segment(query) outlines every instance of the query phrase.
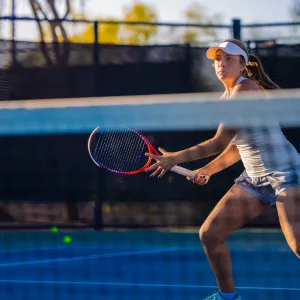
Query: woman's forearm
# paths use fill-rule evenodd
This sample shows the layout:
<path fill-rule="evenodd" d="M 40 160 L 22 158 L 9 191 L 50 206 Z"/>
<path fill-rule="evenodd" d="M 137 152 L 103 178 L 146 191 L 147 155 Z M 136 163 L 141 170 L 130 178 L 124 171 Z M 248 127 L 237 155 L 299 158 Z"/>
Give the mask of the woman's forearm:
<path fill-rule="evenodd" d="M 212 156 L 219 153 L 224 149 L 220 143 L 215 139 L 211 139 L 202 143 L 187 149 L 180 151 L 176 152 L 176 160 L 178 164 L 185 162 L 193 161 L 196 160 L 207 157 Z"/>
<path fill-rule="evenodd" d="M 239 151 L 236 146 L 237 145 L 231 144 L 221 153 L 221 154 L 204 167 L 209 173 L 211 175 L 212 175 L 221 171 L 229 167 L 234 164 L 240 160 L 240 156 Z"/>
<path fill-rule="evenodd" d="M 236 134 L 238 130 L 233 129 L 229 130 L 224 128 L 223 124 L 220 124 L 216 133 L 214 137 L 202 143 L 188 149 L 181 151 L 175 153 L 176 159 L 177 164 L 196 160 L 207 157 L 212 156 L 221 152 L 225 150 L 230 143 L 232 139 Z"/>

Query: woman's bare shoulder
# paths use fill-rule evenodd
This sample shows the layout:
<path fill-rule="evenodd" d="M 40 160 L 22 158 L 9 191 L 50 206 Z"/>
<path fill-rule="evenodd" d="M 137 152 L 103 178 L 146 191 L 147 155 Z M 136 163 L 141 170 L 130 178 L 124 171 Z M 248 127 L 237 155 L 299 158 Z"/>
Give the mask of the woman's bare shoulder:
<path fill-rule="evenodd" d="M 241 91 L 254 90 L 260 90 L 260 88 L 258 84 L 254 81 L 250 79 L 245 79 L 242 81 L 236 86 L 237 90 Z"/>

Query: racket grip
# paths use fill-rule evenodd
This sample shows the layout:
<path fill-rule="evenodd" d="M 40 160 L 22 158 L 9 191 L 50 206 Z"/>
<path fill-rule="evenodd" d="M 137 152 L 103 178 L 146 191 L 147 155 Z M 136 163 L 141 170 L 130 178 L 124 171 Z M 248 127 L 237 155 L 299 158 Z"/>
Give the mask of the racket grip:
<path fill-rule="evenodd" d="M 195 177 L 196 173 L 197 172 L 192 171 L 182 167 L 178 166 L 174 166 L 174 167 L 170 169 L 172 171 L 178 174 L 182 175 L 186 177 L 190 177 L 192 179 Z"/>

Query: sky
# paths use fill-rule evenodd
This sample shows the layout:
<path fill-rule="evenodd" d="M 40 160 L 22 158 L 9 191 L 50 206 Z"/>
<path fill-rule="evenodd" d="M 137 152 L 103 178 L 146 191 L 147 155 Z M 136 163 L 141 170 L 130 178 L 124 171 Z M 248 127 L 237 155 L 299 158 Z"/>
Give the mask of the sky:
<path fill-rule="evenodd" d="M 294 0 L 202 0 L 143 0 L 143 2 L 151 5 L 156 9 L 158 16 L 160 22 L 184 22 L 183 13 L 191 3 L 198 3 L 205 7 L 207 14 L 211 16 L 217 14 L 221 15 L 224 24 L 231 24 L 232 18 L 240 18 L 243 24 L 257 22 L 287 22 L 291 21 L 291 8 Z M 132 5 L 136 0 L 86 0 L 85 13 L 87 17 L 91 19 L 103 17 L 115 17 L 119 18 L 123 15 L 124 7 Z M 25 40 L 35 40 L 37 35 L 36 26 L 33 22 L 18 22 L 16 33 L 18 39 Z M 27 0 L 15 0 L 17 3 L 17 16 L 32 16 Z M 2 22 L 0 38 L 8 38 L 10 34 L 9 22 Z M 12 0 L 2 0 L 2 10 L 4 15 L 10 15 L 10 4 Z M 278 34 L 277 28 L 270 28 L 264 33 L 270 35 Z M 81 0 L 71 0 L 78 7 Z M 286 34 L 286 30 L 282 34 Z M 41 3 L 45 0 L 40 0 Z"/>

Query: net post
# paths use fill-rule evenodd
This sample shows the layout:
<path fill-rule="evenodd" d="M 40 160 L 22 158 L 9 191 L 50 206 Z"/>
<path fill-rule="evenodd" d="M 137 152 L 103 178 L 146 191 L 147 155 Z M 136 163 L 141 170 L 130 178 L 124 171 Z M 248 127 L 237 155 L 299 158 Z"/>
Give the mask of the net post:
<path fill-rule="evenodd" d="M 97 183 L 94 191 L 93 200 L 93 229 L 96 230 L 103 230 L 105 226 L 104 227 L 103 214 L 103 205 L 106 199 L 107 199 L 106 194 L 106 183 L 107 185 L 106 176 L 102 173 L 98 173 L 98 176 L 95 177 Z"/>
<path fill-rule="evenodd" d="M 100 198 L 100 197 L 96 199 L 94 203 L 94 229 L 97 230 L 102 230 L 103 228 L 102 208 L 102 202 Z"/>
<path fill-rule="evenodd" d="M 76 197 L 75 198 L 74 194 L 70 194 L 69 196 L 68 194 L 67 204 L 66 202 L 66 207 L 68 219 L 69 222 L 74 223 L 75 221 L 75 223 L 79 221 L 79 217 L 78 204 Z"/>
<path fill-rule="evenodd" d="M 240 41 L 241 37 L 241 20 L 239 19 L 233 19 L 232 22 L 232 35 L 234 39 L 239 39 Z"/>

